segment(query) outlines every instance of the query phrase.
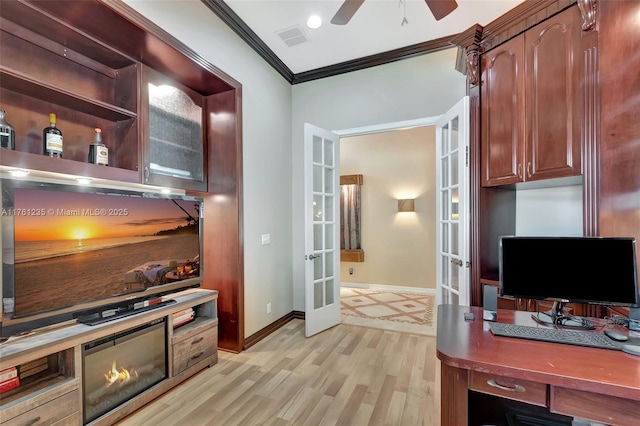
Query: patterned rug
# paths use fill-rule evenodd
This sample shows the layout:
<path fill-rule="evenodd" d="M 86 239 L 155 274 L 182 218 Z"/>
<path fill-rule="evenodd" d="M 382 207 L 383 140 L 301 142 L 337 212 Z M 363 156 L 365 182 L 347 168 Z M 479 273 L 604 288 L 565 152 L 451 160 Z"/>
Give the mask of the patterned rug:
<path fill-rule="evenodd" d="M 435 336 L 436 332 L 435 315 L 435 294 L 413 293 L 402 291 L 394 291 L 345 287 L 341 287 L 341 311 L 342 323 L 417 334 Z"/>

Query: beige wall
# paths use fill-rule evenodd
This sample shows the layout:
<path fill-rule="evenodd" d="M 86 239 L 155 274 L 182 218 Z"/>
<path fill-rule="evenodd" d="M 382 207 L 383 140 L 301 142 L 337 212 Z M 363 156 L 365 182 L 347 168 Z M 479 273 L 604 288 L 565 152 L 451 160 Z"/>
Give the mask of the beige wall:
<path fill-rule="evenodd" d="M 422 127 L 343 138 L 340 142 L 340 175 L 362 174 L 365 180 L 362 189 L 362 247 L 365 253 L 365 263 L 341 262 L 341 283 L 346 284 L 350 283 L 428 288 L 436 289 L 436 177 L 435 126 Z M 415 198 L 415 213 L 397 213 L 397 198 Z M 353 275 L 349 275 L 349 267 L 354 269 Z"/>

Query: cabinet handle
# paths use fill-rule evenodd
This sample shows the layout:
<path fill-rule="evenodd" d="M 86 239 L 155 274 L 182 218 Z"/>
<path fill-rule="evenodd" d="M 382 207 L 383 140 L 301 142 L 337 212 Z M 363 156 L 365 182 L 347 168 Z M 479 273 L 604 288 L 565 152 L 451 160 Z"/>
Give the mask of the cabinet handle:
<path fill-rule="evenodd" d="M 527 176 L 530 177 L 532 176 L 532 163 L 529 161 L 527 164 Z"/>
<path fill-rule="evenodd" d="M 197 338 L 192 341 L 191 344 L 195 344 L 201 342 L 204 338 L 205 337 L 201 336 Z"/>
<path fill-rule="evenodd" d="M 505 391 L 512 392 L 524 392 L 526 391 L 525 387 L 520 385 L 516 384 L 512 387 L 505 386 L 498 384 L 494 379 L 490 379 L 486 381 L 488 385 Z"/>
<path fill-rule="evenodd" d="M 145 166 L 144 171 L 144 178 L 145 182 L 148 182 L 150 173 L 149 168 Z"/>
<path fill-rule="evenodd" d="M 517 171 L 517 177 L 520 178 L 522 177 L 522 165 L 520 164 L 518 164 Z"/>
<path fill-rule="evenodd" d="M 192 356 L 191 359 L 194 360 L 201 357 L 203 354 L 204 356 L 204 351 L 202 351 Z"/>
<path fill-rule="evenodd" d="M 31 426 L 35 424 L 41 420 L 41 417 L 39 416 L 26 423 L 25 426 Z"/>

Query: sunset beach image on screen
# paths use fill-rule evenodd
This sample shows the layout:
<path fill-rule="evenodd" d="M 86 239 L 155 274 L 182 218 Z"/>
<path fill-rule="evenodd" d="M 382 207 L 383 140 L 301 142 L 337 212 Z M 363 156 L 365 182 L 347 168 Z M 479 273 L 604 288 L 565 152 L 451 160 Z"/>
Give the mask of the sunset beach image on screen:
<path fill-rule="evenodd" d="M 199 259 L 199 202 L 191 200 L 154 198 L 106 193 L 87 193 L 25 188 L 14 188 L 14 214 L 15 315 L 19 316 L 140 290 L 150 286 L 165 284 L 165 276 L 179 265 Z"/>

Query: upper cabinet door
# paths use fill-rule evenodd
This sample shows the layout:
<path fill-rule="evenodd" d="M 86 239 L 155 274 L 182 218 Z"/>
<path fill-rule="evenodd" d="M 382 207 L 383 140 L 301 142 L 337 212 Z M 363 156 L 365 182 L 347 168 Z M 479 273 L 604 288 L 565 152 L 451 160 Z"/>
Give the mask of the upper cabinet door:
<path fill-rule="evenodd" d="M 481 112 L 481 136 L 482 186 L 492 186 L 577 175 L 581 174 L 581 99 L 580 78 L 582 70 L 580 13 L 577 7 L 571 7 L 482 55 L 480 96 Z"/>
<path fill-rule="evenodd" d="M 525 32 L 526 117 L 527 135 L 525 180 L 534 180 L 577 175 L 581 174 L 580 147 L 580 125 L 581 114 L 580 101 L 581 97 L 580 78 L 582 68 L 581 41 L 581 24 L 580 13 L 577 7 L 571 7 Z"/>
<path fill-rule="evenodd" d="M 204 96 L 178 83 L 147 67 L 143 67 L 142 96 L 144 116 L 143 122 L 142 153 L 144 172 L 143 179 L 145 183 L 184 189 L 207 190 L 205 155 L 206 126 L 204 116 L 206 107 Z"/>
<path fill-rule="evenodd" d="M 516 183 L 521 181 L 523 176 L 522 163 L 524 154 L 523 145 L 525 132 L 524 121 L 524 46 L 522 37 L 516 37 L 493 49 L 482 56 L 480 89 L 482 186 L 489 186 Z"/>

